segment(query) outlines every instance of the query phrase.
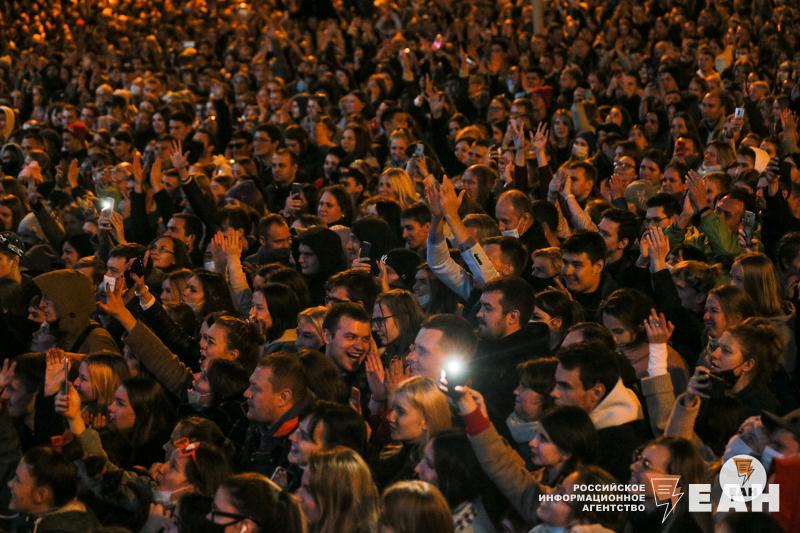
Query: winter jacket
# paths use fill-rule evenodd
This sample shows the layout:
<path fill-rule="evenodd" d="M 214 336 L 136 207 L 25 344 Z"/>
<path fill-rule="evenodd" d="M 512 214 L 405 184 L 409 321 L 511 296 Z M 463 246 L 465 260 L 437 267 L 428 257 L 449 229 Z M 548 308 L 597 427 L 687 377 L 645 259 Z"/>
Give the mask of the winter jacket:
<path fill-rule="evenodd" d="M 64 269 L 54 271 L 37 276 L 34 281 L 44 295 L 54 303 L 59 315 L 57 326 L 53 331 L 57 333 L 57 346 L 67 351 L 82 353 L 89 353 L 104 350 L 119 353 L 119 349 L 111 335 L 91 319 L 96 307 L 94 292 L 90 278 L 76 271 Z"/>

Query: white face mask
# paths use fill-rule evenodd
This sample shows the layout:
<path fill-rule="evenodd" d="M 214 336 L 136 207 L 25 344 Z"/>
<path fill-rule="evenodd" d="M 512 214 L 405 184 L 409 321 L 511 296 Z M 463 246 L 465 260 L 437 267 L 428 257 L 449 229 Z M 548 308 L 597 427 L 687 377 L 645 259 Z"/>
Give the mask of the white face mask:
<path fill-rule="evenodd" d="M 431 296 L 430 298 L 430 294 L 424 294 L 420 296 L 417 296 L 417 300 L 420 305 L 423 309 L 427 307 L 430 302 Z"/>
<path fill-rule="evenodd" d="M 520 236 L 518 231 L 515 227 L 515 229 L 511 229 L 502 231 L 502 235 L 517 238 Z"/>
<path fill-rule="evenodd" d="M 589 147 L 581 145 L 573 144 L 572 152 L 573 156 L 577 159 L 582 160 L 587 158 L 589 154 Z"/>

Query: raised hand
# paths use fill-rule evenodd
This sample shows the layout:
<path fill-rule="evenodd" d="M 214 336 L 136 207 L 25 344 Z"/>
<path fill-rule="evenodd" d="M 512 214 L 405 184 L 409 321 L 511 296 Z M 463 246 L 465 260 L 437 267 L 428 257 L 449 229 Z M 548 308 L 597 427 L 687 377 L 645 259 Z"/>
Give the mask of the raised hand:
<path fill-rule="evenodd" d="M 651 265 L 653 272 L 657 272 L 666 268 L 667 264 L 666 259 L 670 250 L 669 240 L 662 228 L 656 226 L 649 229 L 647 233 L 648 241 L 648 248 Z"/>
<path fill-rule="evenodd" d="M 80 171 L 77 159 L 72 159 L 69 164 L 67 171 L 67 180 L 69 184 L 70 188 L 74 189 L 78 187 Z"/>
<path fill-rule="evenodd" d="M 657 313 L 655 309 L 651 309 L 651 313 L 644 322 L 644 327 L 650 344 L 667 344 L 673 333 L 675 328 L 673 324 L 667 320 L 663 313 Z"/>
<path fill-rule="evenodd" d="M 187 165 L 189 152 L 182 152 L 182 146 L 180 141 L 176 140 L 171 143 L 168 157 L 173 167 L 180 173 L 184 171 Z"/>
<path fill-rule="evenodd" d="M 703 366 L 698 366 L 688 383 L 686 392 L 690 400 L 699 397 L 708 399 L 711 387 L 710 378 L 710 370 Z"/>
<path fill-rule="evenodd" d="M 47 397 L 54 395 L 58 392 L 65 379 L 64 360 L 66 356 L 63 350 L 59 348 L 49 348 L 46 353 L 46 368 L 44 390 L 44 396 Z"/>
<path fill-rule="evenodd" d="M 543 153 L 547 144 L 549 135 L 548 127 L 546 123 L 540 122 L 537 126 L 536 132 L 533 136 L 532 143 L 533 148 L 537 154 L 537 158 L 539 153 Z"/>
<path fill-rule="evenodd" d="M 707 190 L 708 188 L 706 179 L 698 174 L 695 170 L 690 170 L 687 174 L 688 195 L 694 208 L 698 212 L 708 206 Z"/>
<path fill-rule="evenodd" d="M 455 188 L 451 180 L 446 176 L 444 176 L 439 192 L 441 205 L 445 217 L 454 217 L 458 215 L 458 210 L 460 207 L 466 191 L 462 190 L 459 194 L 456 194 Z"/>
<path fill-rule="evenodd" d="M 441 197 L 438 185 L 432 177 L 425 180 L 425 191 L 426 201 L 431 211 L 432 217 L 435 219 L 443 219 L 444 214 L 441 203 Z"/>
<path fill-rule="evenodd" d="M 137 149 L 133 156 L 132 172 L 134 180 L 134 191 L 138 193 L 143 193 L 144 174 L 142 166 L 142 160 L 141 155 Z"/>
<path fill-rule="evenodd" d="M 465 415 L 472 413 L 478 408 L 488 419 L 488 413 L 483 396 L 477 391 L 466 386 L 457 386 L 456 391 L 462 394 L 457 401 L 460 414 Z"/>
<path fill-rule="evenodd" d="M 0 368 L 0 391 L 5 389 L 11 382 L 15 374 L 16 362 L 9 358 L 6 358 L 3 362 Z"/>
<path fill-rule="evenodd" d="M 63 416 L 69 421 L 71 427 L 73 422 L 79 421 L 83 425 L 83 419 L 81 411 L 81 402 L 79 394 L 73 385 L 69 383 L 67 392 L 59 391 L 55 398 L 55 411 Z"/>
<path fill-rule="evenodd" d="M 126 306 L 123 295 L 125 290 L 124 277 L 115 282 L 114 290 L 106 293 L 106 302 L 98 301 L 97 305 L 100 310 L 116 319 L 126 330 L 130 332 L 136 324 L 136 319 Z"/>
<path fill-rule="evenodd" d="M 388 397 L 388 390 L 385 384 L 386 374 L 383 364 L 380 357 L 376 351 L 370 350 L 365 361 L 365 368 L 368 385 L 371 393 L 372 399 L 378 402 L 386 401 Z"/>

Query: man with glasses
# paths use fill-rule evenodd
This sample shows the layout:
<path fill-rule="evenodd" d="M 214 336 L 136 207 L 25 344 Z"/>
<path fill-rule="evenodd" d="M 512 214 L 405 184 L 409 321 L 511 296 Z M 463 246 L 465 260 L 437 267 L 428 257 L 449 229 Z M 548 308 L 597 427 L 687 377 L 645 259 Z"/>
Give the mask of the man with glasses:
<path fill-rule="evenodd" d="M 645 229 L 657 227 L 661 228 L 670 240 L 670 247 L 671 249 L 680 244 L 682 239 L 682 232 L 675 225 L 682 210 L 681 203 L 673 196 L 666 193 L 658 193 L 647 201 L 647 208 L 644 223 Z"/>
<path fill-rule="evenodd" d="M 271 183 L 272 179 L 272 157 L 279 146 L 281 141 L 281 133 L 278 127 L 272 124 L 260 124 L 256 129 L 253 135 L 253 144 L 252 157 L 256 164 L 259 179 L 266 184 Z"/>

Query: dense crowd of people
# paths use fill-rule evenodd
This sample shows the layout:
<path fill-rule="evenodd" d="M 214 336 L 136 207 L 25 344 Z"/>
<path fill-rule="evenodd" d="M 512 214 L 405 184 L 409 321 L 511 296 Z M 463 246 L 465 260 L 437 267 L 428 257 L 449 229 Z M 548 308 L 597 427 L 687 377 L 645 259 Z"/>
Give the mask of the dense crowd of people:
<path fill-rule="evenodd" d="M 293 533 L 702 532 L 800 531 L 800 414 L 797 305 L 800 298 L 800 44 L 800 9 L 787 0 L 437 1 L 410 0 L 266 2 L 118 0 L 83 2 L 4 0 L 0 15 L 0 531 Z M 721 465 L 740 453 L 754 456 L 780 491 L 780 506 L 768 512 L 691 512 L 686 497 L 666 513 L 654 482 L 660 476 L 680 476 L 674 491 L 689 495 L 689 484 L 708 483 L 717 499 Z M 586 507 L 580 497 L 627 497 L 641 500 L 640 508 Z"/>

